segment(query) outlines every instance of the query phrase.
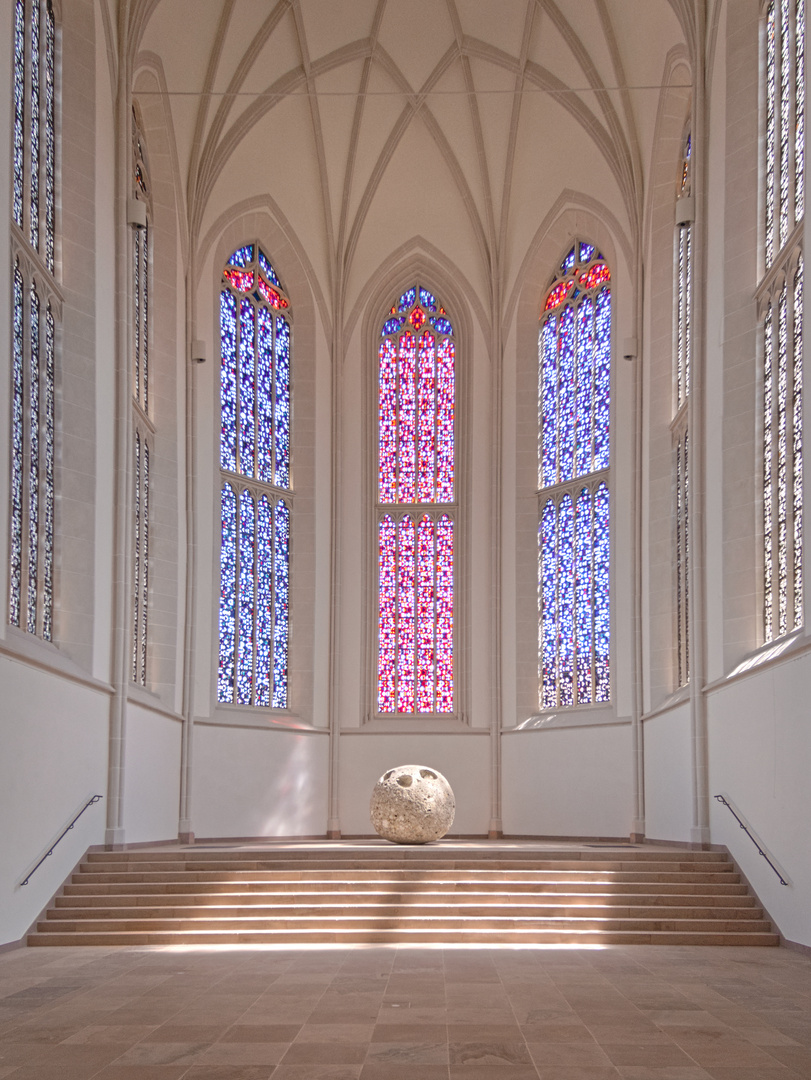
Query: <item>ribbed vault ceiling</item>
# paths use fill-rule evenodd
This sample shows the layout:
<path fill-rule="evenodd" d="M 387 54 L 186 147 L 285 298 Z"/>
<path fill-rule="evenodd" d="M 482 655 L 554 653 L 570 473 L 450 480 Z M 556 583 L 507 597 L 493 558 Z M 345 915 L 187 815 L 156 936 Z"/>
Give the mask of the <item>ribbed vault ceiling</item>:
<path fill-rule="evenodd" d="M 177 148 L 178 184 L 191 237 L 202 235 L 224 208 L 238 201 L 269 193 L 309 254 L 325 293 L 344 305 L 361 286 L 390 253 L 419 235 L 463 268 L 486 304 L 509 286 L 541 221 L 563 191 L 579 192 L 608 208 L 632 244 L 638 233 L 662 83 L 677 56 L 687 57 L 689 6 L 673 0 L 265 0 L 132 0 L 128 13 L 137 89 L 139 66 L 160 71 Z"/>

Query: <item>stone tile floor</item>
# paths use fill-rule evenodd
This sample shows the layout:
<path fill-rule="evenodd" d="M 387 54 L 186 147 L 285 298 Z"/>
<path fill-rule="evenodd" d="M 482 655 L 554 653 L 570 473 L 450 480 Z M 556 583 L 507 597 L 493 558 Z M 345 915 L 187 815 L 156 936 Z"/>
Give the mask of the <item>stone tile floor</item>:
<path fill-rule="evenodd" d="M 347 948 L 178 947 L 21 949 L 0 955 L 0 1080 L 282 1080 L 648 1080 L 787 1080 L 811 1076 L 811 959 L 783 949 L 698 947 L 610 946 L 603 948 L 445 948 L 378 946 Z"/>

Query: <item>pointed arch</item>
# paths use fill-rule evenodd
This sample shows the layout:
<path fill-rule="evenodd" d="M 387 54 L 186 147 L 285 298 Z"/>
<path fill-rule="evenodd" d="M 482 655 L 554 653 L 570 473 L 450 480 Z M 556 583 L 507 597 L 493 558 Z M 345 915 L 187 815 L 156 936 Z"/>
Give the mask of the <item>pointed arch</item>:
<path fill-rule="evenodd" d="M 611 698 L 609 573 L 610 557 L 609 478 L 610 454 L 611 274 L 608 264 L 593 243 L 576 238 L 559 265 L 542 304 L 538 351 L 538 574 L 539 706 L 540 710 L 608 702 Z"/>

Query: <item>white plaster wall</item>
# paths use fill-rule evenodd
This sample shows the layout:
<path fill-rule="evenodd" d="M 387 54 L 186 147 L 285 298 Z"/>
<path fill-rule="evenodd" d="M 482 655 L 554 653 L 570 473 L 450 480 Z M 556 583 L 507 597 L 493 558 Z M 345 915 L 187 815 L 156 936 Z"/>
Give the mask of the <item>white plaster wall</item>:
<path fill-rule="evenodd" d="M 195 727 L 192 815 L 196 837 L 323 836 L 326 830 L 327 806 L 327 764 L 328 742 L 326 735 L 197 723 Z"/>
<path fill-rule="evenodd" d="M 725 794 L 757 833 L 761 843 L 791 880 L 790 888 L 782 885 L 725 806 L 711 800 L 712 842 L 726 845 L 781 931 L 789 939 L 811 946 L 811 850 L 808 837 L 811 765 L 811 729 L 809 725 L 808 688 L 811 683 L 811 657 L 807 654 L 739 680 L 711 695 L 708 701 L 710 795 Z"/>
<path fill-rule="evenodd" d="M 346 836 L 374 835 L 369 816 L 369 802 L 375 782 L 390 768 L 407 764 L 425 765 L 436 769 L 445 776 L 454 791 L 456 812 L 450 835 L 486 835 L 488 829 L 490 797 L 489 758 L 489 738 L 485 735 L 428 735 L 416 734 L 364 735 L 344 734 L 340 741 L 340 769 L 341 829 Z"/>
<path fill-rule="evenodd" d="M 664 714 L 645 721 L 643 728 L 646 837 L 650 839 L 689 842 L 692 823 L 692 778 L 690 712 L 689 702 L 685 702 Z"/>
<path fill-rule="evenodd" d="M 631 774 L 631 729 L 629 723 L 543 730 L 505 734 L 502 739 L 503 783 L 503 827 L 505 835 L 598 836 L 628 836 L 632 815 Z"/>
<path fill-rule="evenodd" d="M 91 844 L 104 842 L 105 801 L 92 805 L 25 887 L 18 886 L 92 794 L 106 794 L 108 706 L 107 695 L 0 656 L 0 700 L 2 704 L 3 751 L 0 755 L 0 874 L 0 944 L 20 938 Z"/>
<path fill-rule="evenodd" d="M 181 725 L 179 721 L 144 708 L 129 702 L 126 731 L 124 795 L 124 829 L 127 843 L 174 839 L 177 835 L 179 799 Z"/>

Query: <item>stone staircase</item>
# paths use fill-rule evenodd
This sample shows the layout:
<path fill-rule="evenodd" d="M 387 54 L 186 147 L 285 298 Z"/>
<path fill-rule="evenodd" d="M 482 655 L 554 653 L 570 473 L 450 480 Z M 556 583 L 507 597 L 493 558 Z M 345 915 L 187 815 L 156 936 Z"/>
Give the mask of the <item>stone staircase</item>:
<path fill-rule="evenodd" d="M 776 945 L 779 938 L 725 854 L 664 848 L 581 845 L 469 844 L 451 841 L 417 849 L 380 844 L 247 845 L 144 849 L 121 852 L 91 852 L 28 938 L 28 945 L 290 944 L 317 943 L 645 944 Z"/>

